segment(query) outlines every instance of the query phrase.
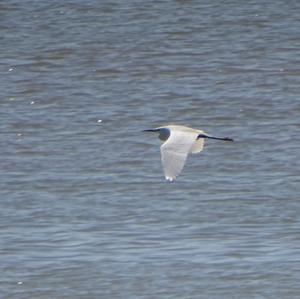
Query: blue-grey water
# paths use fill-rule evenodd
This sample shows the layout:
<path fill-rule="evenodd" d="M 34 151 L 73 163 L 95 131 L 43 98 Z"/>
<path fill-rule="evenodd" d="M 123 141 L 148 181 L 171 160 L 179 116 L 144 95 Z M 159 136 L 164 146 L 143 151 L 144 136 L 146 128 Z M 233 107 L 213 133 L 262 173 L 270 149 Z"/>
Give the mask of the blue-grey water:
<path fill-rule="evenodd" d="M 300 118 L 300 2 L 276 0 L 224 1 L 200 0 L 133 1 L 113 0 L 26 1 L 9 0 L 0 2 L 0 145 L 0 298 L 48 298 L 171 298 L 189 299 L 206 298 L 300 298 L 300 144 L 299 140 Z M 235 138 L 235 143 L 208 141 L 202 154 L 190 156 L 183 172 L 176 182 L 170 184 L 164 180 L 160 159 L 159 139 L 140 130 L 174 122 L 204 129 L 207 133 Z"/>

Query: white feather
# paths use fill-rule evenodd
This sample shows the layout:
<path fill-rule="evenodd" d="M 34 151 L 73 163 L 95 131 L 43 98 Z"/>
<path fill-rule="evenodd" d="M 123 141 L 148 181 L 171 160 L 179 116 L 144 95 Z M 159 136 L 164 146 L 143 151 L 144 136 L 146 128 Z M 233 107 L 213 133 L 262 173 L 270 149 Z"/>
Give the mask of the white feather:
<path fill-rule="evenodd" d="M 191 148 L 190 153 L 194 153 L 192 154 L 198 153 L 202 151 L 204 146 L 204 138 L 200 138 L 198 139 L 194 142 L 194 143 Z"/>
<path fill-rule="evenodd" d="M 166 126 L 170 131 L 170 136 L 166 141 L 161 147 L 161 156 L 164 172 L 166 179 L 171 181 L 175 179 L 179 175 L 183 168 L 188 155 L 191 151 L 193 146 L 197 143 L 197 137 L 199 133 L 195 130 L 190 130 L 190 128 L 184 128 L 177 126 Z M 195 151 L 199 149 L 199 145 L 194 149 Z"/>

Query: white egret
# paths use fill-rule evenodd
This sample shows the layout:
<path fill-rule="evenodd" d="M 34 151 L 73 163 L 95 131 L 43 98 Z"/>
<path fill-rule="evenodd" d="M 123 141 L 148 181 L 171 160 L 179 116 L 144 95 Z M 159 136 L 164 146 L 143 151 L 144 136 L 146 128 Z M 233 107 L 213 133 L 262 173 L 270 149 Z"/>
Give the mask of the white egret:
<path fill-rule="evenodd" d="M 189 127 L 178 125 L 169 125 L 160 127 L 153 129 L 143 130 L 149 132 L 159 132 L 159 138 L 165 142 L 161 146 L 161 159 L 165 177 L 167 180 L 171 181 L 175 180 L 182 170 L 184 166 L 186 160 L 189 153 L 198 153 L 202 151 L 204 144 L 204 138 L 214 139 L 228 141 L 233 141 L 233 139 L 226 137 L 222 138 L 211 136 L 205 133 L 201 130 L 195 129 Z"/>

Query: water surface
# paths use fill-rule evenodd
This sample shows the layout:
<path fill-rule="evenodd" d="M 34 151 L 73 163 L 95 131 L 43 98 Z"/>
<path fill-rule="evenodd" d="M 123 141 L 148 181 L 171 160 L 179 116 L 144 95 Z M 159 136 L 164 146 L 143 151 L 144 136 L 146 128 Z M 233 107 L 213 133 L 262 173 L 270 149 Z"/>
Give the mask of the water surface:
<path fill-rule="evenodd" d="M 227 1 L 220 3 L 205 1 L 20 1 L 9 0 L 0 5 L 0 50 L 1 94 L 0 100 L 1 186 L 0 216 L 1 238 L 0 288 L 3 298 L 258 298 L 299 298 L 300 237 L 299 168 L 299 96 L 300 76 L 299 1 L 261 1 Z M 182 174 L 175 183 L 165 183 L 160 163 L 159 140 L 140 131 L 168 123 L 184 124 L 203 129 L 208 133 L 236 138 L 235 144 L 209 141 L 201 154 L 191 156 Z"/>

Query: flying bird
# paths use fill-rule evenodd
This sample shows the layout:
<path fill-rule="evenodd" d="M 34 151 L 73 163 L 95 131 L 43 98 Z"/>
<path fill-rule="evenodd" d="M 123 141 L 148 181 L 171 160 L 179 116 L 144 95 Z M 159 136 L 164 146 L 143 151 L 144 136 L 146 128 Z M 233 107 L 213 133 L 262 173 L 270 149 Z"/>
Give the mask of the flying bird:
<path fill-rule="evenodd" d="M 166 141 L 160 146 L 161 154 L 161 159 L 164 173 L 166 180 L 173 181 L 179 175 L 183 168 L 186 160 L 189 153 L 193 153 L 193 154 L 201 152 L 203 148 L 205 139 L 212 139 L 228 141 L 233 141 L 233 139 L 227 137 L 223 138 L 211 136 L 198 129 L 194 129 L 186 126 L 176 125 L 168 125 L 152 129 L 142 130 L 148 132 L 158 132 L 161 140 Z"/>

